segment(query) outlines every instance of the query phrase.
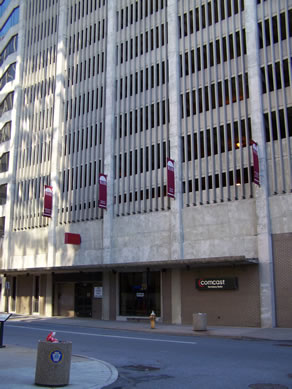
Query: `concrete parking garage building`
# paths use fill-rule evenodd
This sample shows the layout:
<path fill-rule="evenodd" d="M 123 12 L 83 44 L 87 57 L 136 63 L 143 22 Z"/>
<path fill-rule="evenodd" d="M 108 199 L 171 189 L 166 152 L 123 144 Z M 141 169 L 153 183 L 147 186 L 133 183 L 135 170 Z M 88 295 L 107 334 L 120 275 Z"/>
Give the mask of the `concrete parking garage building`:
<path fill-rule="evenodd" d="M 108 320 L 145 318 L 153 309 L 162 322 L 191 324 L 193 312 L 206 312 L 209 325 L 292 327 L 292 165 L 291 160 L 292 116 L 291 69 L 292 35 L 292 0 L 0 0 L 0 167 L 1 291 L 0 310 L 25 314 L 74 316 Z M 170 158 L 174 166 L 174 196 L 168 196 L 169 181 L 167 163 Z M 47 190 L 50 194 L 49 215 L 44 216 Z M 100 176 L 107 186 L 101 187 Z M 253 152 L 256 146 L 258 163 Z"/>

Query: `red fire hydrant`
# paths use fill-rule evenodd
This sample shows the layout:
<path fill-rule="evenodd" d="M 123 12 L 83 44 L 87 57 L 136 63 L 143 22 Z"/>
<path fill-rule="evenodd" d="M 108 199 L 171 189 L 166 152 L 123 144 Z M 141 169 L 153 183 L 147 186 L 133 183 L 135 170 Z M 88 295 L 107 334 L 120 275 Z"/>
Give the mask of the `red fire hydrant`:
<path fill-rule="evenodd" d="M 154 311 L 152 311 L 149 317 L 151 326 L 151 329 L 155 329 L 155 324 L 156 316 Z"/>

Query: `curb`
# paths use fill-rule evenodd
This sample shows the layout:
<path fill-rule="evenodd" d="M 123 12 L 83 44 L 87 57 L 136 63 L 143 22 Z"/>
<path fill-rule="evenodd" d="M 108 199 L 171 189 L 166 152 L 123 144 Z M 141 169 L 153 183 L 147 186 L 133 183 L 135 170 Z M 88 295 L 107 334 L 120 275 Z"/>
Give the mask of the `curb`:
<path fill-rule="evenodd" d="M 83 358 L 94 362 L 98 362 L 101 365 L 106 366 L 104 367 L 110 371 L 110 377 L 106 382 L 101 385 L 103 386 L 97 385 L 91 386 L 90 389 L 100 389 L 105 387 L 115 382 L 118 378 L 118 371 L 115 366 L 105 361 L 90 357 L 78 354 L 73 354 L 71 355 L 79 358 Z"/>

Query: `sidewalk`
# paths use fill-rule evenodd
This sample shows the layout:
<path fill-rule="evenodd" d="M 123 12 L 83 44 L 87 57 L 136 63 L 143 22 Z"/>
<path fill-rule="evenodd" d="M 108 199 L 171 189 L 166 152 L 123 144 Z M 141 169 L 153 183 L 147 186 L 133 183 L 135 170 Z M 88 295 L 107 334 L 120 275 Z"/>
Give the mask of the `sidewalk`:
<path fill-rule="evenodd" d="M 5 348 L 0 348 L 0 388 L 11 389 L 28 389 L 37 388 L 34 384 L 36 361 L 36 350 L 7 344 Z M 72 355 L 70 378 L 70 388 L 83 389 L 100 389 L 114 382 L 118 377 L 118 373 L 115 367 L 106 362 L 76 355 Z M 13 362 L 13 368 L 11 360 Z"/>
<path fill-rule="evenodd" d="M 17 322 L 29 322 L 40 321 L 49 325 L 52 327 L 57 324 L 71 326 L 80 326 L 90 328 L 99 328 L 115 330 L 136 331 L 181 336 L 199 336 L 222 337 L 240 339 L 256 339 L 278 341 L 292 342 L 292 328 L 263 328 L 241 327 L 230 327 L 208 326 L 206 331 L 193 331 L 192 326 L 188 325 L 176 325 L 156 323 L 156 329 L 151 329 L 149 321 L 105 321 L 90 319 L 72 318 L 58 317 L 50 318 L 34 316 L 13 315 L 6 324 Z M 34 378 L 36 362 L 36 350 L 9 345 L 4 348 L 0 348 L 0 388 L 11 389 L 28 389 L 35 388 L 34 382 Z M 82 356 L 73 355 L 72 358 L 70 380 L 70 387 L 81 389 L 99 389 L 111 384 L 117 379 L 118 373 L 115 367 L 103 361 L 93 359 Z M 11 368 L 11 360 L 17 368 Z"/>
<path fill-rule="evenodd" d="M 29 321 L 40 320 L 45 323 L 52 324 L 57 324 L 88 327 L 93 328 L 113 329 L 120 330 L 149 332 L 181 336 L 201 336 L 224 337 L 246 339 L 257 339 L 277 341 L 292 341 L 292 328 L 268 328 L 246 327 L 216 326 L 207 326 L 207 331 L 193 331 L 192 326 L 190 325 L 176 325 L 157 322 L 155 329 L 150 329 L 150 321 L 146 320 L 114 321 L 101 320 L 82 318 L 54 317 L 51 318 L 36 316 L 13 315 L 9 320 L 9 322 L 16 321 Z"/>

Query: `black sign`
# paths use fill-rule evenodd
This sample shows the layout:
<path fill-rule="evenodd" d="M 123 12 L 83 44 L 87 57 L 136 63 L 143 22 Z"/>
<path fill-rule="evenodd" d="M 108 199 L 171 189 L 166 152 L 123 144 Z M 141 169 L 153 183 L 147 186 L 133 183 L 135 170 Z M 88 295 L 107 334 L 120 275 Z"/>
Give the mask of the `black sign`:
<path fill-rule="evenodd" d="M 8 313 L 9 314 L 4 313 L 0 313 L 0 348 L 6 347 L 3 344 L 3 338 L 4 328 L 4 324 L 12 314 Z"/>
<path fill-rule="evenodd" d="M 8 320 L 8 318 L 12 315 L 11 313 L 5 314 L 7 313 L 0 313 L 0 322 L 4 322 Z"/>
<path fill-rule="evenodd" d="M 238 279 L 235 277 L 231 278 L 204 278 L 196 279 L 196 288 L 200 290 L 233 290 L 238 288 Z"/>

